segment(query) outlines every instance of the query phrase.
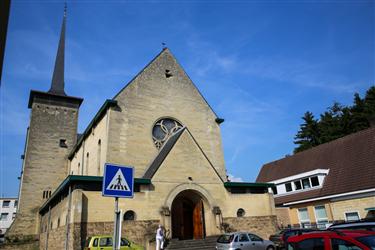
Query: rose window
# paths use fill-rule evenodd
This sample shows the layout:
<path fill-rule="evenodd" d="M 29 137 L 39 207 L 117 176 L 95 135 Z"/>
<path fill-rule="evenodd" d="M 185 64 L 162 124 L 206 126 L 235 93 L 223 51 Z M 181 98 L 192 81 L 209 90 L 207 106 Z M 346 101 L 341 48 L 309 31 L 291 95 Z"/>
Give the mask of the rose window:
<path fill-rule="evenodd" d="M 172 135 L 182 128 L 182 125 L 177 121 L 173 119 L 169 118 L 164 118 L 159 120 L 158 120 L 155 124 L 152 131 L 152 135 L 155 146 L 159 149 L 160 149 L 167 139 Z"/>

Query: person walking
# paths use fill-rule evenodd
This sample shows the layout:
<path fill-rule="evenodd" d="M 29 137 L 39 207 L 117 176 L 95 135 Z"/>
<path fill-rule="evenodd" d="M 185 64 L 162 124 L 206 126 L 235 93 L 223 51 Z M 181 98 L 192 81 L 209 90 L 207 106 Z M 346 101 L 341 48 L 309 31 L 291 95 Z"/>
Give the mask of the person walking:
<path fill-rule="evenodd" d="M 161 225 L 159 225 L 157 230 L 156 233 L 156 250 L 159 250 L 164 249 L 164 231 Z"/>

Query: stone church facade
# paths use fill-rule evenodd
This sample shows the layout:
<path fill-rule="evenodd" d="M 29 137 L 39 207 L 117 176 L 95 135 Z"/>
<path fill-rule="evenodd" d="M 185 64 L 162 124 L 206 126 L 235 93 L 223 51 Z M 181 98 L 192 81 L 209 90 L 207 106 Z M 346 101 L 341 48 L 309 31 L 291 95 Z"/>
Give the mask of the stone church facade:
<path fill-rule="evenodd" d="M 63 24 L 51 88 L 48 92 L 31 91 L 29 103 L 31 118 L 27 136 L 19 200 L 19 210 L 16 219 L 7 235 L 9 241 L 24 239 L 38 239 L 39 249 L 81 249 L 87 237 L 100 234 L 113 234 L 114 199 L 101 194 L 104 163 L 133 166 L 135 175 L 134 186 L 134 199 L 120 199 L 119 207 L 123 212 L 122 233 L 132 240 L 149 248 L 153 241 L 158 223 L 166 228 L 167 238 L 196 239 L 219 234 L 226 231 L 245 230 L 267 237 L 276 230 L 276 220 L 273 196 L 267 191 L 272 184 L 230 182 L 227 178 L 221 140 L 220 123 L 224 121 L 218 117 L 168 49 L 164 49 L 112 99 L 106 100 L 83 134 L 77 136 L 78 109 L 83 99 L 66 95 L 64 89 L 64 56 L 65 16 Z"/>

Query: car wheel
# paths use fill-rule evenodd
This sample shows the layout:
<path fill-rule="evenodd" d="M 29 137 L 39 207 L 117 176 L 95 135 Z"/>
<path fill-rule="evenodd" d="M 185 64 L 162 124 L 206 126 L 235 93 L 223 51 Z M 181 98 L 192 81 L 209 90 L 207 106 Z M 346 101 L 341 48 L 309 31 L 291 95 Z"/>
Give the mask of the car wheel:
<path fill-rule="evenodd" d="M 268 250 L 274 250 L 274 247 L 273 246 L 269 246 L 265 249 Z"/>

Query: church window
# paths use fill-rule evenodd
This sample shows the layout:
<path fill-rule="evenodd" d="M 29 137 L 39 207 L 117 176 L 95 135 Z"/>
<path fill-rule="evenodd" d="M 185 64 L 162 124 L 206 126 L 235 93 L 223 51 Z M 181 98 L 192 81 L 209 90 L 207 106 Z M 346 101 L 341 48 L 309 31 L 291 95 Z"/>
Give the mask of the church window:
<path fill-rule="evenodd" d="M 78 174 L 80 174 L 80 163 L 78 163 Z"/>
<path fill-rule="evenodd" d="M 162 118 L 164 119 L 159 119 L 155 124 L 152 130 L 152 136 L 155 146 L 159 149 L 160 149 L 170 136 L 177 132 L 178 130 L 182 128 L 182 124 L 177 121 L 171 118 Z"/>
<path fill-rule="evenodd" d="M 58 218 L 57 223 L 57 227 L 61 226 L 60 225 L 60 218 Z"/>
<path fill-rule="evenodd" d="M 131 221 L 135 220 L 135 212 L 131 210 L 129 210 L 125 212 L 124 216 L 124 220 L 127 221 Z"/>
<path fill-rule="evenodd" d="M 68 147 L 66 143 L 66 139 L 60 139 L 60 141 L 59 146 L 63 148 L 67 148 Z"/>
<path fill-rule="evenodd" d="M 169 78 L 173 76 L 174 75 L 170 72 L 171 71 L 167 69 L 166 71 L 165 69 L 165 74 L 166 78 Z"/>
<path fill-rule="evenodd" d="M 101 141 L 99 138 L 98 142 L 98 146 L 97 161 L 97 175 L 100 175 L 100 169 L 101 153 Z"/>
<path fill-rule="evenodd" d="M 239 208 L 237 211 L 237 217 L 243 217 L 245 214 L 245 210 L 243 208 Z"/>
<path fill-rule="evenodd" d="M 86 156 L 86 175 L 88 175 L 89 167 L 89 153 L 87 153 Z"/>

